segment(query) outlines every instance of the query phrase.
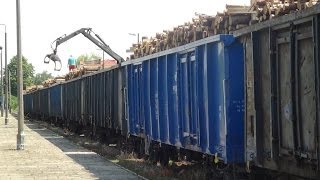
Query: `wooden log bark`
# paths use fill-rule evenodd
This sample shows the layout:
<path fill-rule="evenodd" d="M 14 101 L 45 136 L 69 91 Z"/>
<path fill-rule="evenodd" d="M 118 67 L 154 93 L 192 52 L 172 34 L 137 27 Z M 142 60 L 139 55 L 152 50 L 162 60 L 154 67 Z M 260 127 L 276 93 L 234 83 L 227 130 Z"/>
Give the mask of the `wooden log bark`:
<path fill-rule="evenodd" d="M 85 71 L 97 71 L 101 69 L 101 66 L 99 65 L 93 65 L 95 66 L 91 65 L 93 66 L 84 66 L 83 69 Z"/>

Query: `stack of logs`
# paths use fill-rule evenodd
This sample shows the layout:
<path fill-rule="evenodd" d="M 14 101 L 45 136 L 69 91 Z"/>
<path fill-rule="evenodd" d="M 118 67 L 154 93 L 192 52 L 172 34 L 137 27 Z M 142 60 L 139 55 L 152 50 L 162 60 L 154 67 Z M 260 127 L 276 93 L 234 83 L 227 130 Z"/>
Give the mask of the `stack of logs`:
<path fill-rule="evenodd" d="M 202 14 L 196 14 L 196 18 L 193 18 L 192 21 L 176 27 L 172 30 L 166 30 L 162 33 L 158 33 L 155 37 L 149 38 L 143 37 L 142 42 L 143 43 L 135 44 L 129 49 L 134 53 L 130 57 L 130 59 L 134 59 L 155 53 L 176 47 L 201 39 L 218 34 L 229 34 L 236 30 L 252 24 L 267 20 L 301 10 L 311 7 L 320 2 L 320 0 L 256 0 L 252 6 L 248 6 L 226 5 L 226 10 L 222 13 L 217 13 L 216 16 L 210 16 Z"/>
<path fill-rule="evenodd" d="M 254 22 L 259 22 L 267 20 L 284 15 L 311 7 L 320 2 L 320 0 L 256 0 L 256 1 L 253 5 L 253 9 L 256 13 L 256 16 L 252 18 Z"/>
<path fill-rule="evenodd" d="M 63 82 L 65 81 L 65 77 L 56 77 L 53 79 L 48 79 L 42 82 L 43 87 L 49 87 L 54 84 L 58 83 Z"/>
<path fill-rule="evenodd" d="M 76 69 L 68 73 L 65 77 L 65 81 L 67 81 L 78 77 L 82 75 L 82 71 L 81 73 L 80 69 Z"/>
<path fill-rule="evenodd" d="M 81 77 L 83 75 L 99 71 L 101 69 L 102 69 L 101 61 L 99 60 L 95 60 L 91 61 L 81 62 L 78 68 L 73 70 L 74 71 L 69 72 L 65 77 L 65 81 L 79 77 Z"/>
<path fill-rule="evenodd" d="M 28 93 L 36 91 L 40 89 L 43 89 L 43 85 L 34 85 L 27 87 L 25 91 L 24 92 L 24 93 Z"/>
<path fill-rule="evenodd" d="M 181 25 L 170 30 L 166 30 L 161 33 L 157 33 L 155 37 L 149 39 L 144 37 L 141 42 L 143 43 L 135 44 L 130 48 L 134 53 L 129 59 L 134 59 L 169 49 L 176 47 L 205 38 L 211 36 L 218 34 L 228 34 L 233 31 L 249 25 L 251 19 L 252 13 L 249 6 L 226 5 L 226 9 L 223 13 L 219 13 L 215 16 L 211 16 L 202 14 L 197 14 L 196 12 L 196 17 L 192 19 L 192 22 L 188 22 Z"/>

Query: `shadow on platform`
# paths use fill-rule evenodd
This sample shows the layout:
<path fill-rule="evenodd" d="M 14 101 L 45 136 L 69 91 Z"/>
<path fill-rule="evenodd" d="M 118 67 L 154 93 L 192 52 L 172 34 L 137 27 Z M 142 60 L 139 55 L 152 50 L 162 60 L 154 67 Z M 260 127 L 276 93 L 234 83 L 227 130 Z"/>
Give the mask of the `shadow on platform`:
<path fill-rule="evenodd" d="M 62 136 L 36 123 L 30 122 L 31 121 L 26 121 L 25 125 L 53 144 L 61 150 L 65 154 L 74 160 L 74 161 L 82 166 L 96 177 L 100 179 L 140 179 L 138 176 L 108 161 L 100 156 L 94 152 L 88 150 L 74 143 Z"/>

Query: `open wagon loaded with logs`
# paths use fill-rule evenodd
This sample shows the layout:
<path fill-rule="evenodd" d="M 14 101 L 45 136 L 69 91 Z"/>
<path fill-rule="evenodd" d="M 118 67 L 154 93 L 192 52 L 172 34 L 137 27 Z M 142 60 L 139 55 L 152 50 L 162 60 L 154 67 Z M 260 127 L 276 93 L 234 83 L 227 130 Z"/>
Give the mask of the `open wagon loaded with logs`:
<path fill-rule="evenodd" d="M 155 53 L 190 43 L 200 39 L 219 34 L 230 34 L 234 31 L 255 23 L 267 20 L 301 10 L 311 7 L 320 2 L 320 0 L 256 0 L 251 6 L 226 5 L 226 10 L 222 13 L 218 13 L 214 16 L 212 16 L 201 14 L 196 14 L 196 17 L 192 19 L 192 21 L 176 27 L 171 30 L 166 30 L 162 33 L 158 33 L 155 37 L 149 38 L 144 37 L 141 44 L 134 44 L 130 49 L 133 53 L 129 59 L 134 59 Z"/>
<path fill-rule="evenodd" d="M 228 34 L 233 31 L 243 27 L 248 26 L 251 20 L 252 12 L 250 12 L 250 6 L 226 5 L 226 9 L 223 13 L 219 13 L 215 16 L 211 16 L 203 14 L 196 13 L 196 17 L 192 19 L 192 22 L 187 22 L 174 28 L 171 30 L 165 30 L 161 33 L 157 33 L 155 37 L 150 38 L 142 37 L 142 43 L 135 44 L 130 48 L 134 53 L 129 59 L 134 59 L 155 53 L 176 47 L 205 38 L 211 36 L 218 34 Z"/>
<path fill-rule="evenodd" d="M 99 71 L 101 68 L 101 66 L 99 65 L 94 66 L 94 65 L 92 66 L 84 66 L 78 69 L 75 69 L 75 70 L 68 73 L 65 77 L 65 81 L 66 81 L 79 77 L 84 76 L 82 75 L 88 74 Z"/>
<path fill-rule="evenodd" d="M 49 86 L 53 85 L 57 83 L 64 82 L 65 81 L 65 77 L 63 76 L 58 76 L 60 77 L 56 77 L 52 79 L 48 79 L 42 82 L 42 86 L 45 87 L 51 87 Z"/>
<path fill-rule="evenodd" d="M 101 61 L 100 58 L 99 60 L 83 61 L 81 61 L 78 67 L 74 70 L 68 73 L 65 77 L 65 79 L 66 81 L 72 79 L 83 76 L 84 75 L 96 72 L 103 69 L 112 67 L 112 66 L 116 65 L 116 61 L 114 60 Z"/>
<path fill-rule="evenodd" d="M 24 93 L 28 93 L 35 92 L 36 91 L 44 88 L 43 85 L 31 85 L 33 86 L 29 86 L 25 89 L 27 90 L 24 90 Z"/>

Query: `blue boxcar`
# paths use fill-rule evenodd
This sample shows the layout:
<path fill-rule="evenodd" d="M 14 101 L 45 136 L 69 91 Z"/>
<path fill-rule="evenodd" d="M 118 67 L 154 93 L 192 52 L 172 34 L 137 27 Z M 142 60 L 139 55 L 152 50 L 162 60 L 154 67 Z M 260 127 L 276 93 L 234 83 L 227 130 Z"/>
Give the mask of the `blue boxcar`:
<path fill-rule="evenodd" d="M 126 68 L 128 111 L 128 128 L 129 133 L 137 136 L 148 137 L 155 141 L 201 152 L 213 155 L 216 155 L 226 163 L 244 163 L 244 73 L 243 50 L 242 44 L 238 42 L 230 35 L 218 35 L 179 47 L 127 62 L 121 64 Z"/>
<path fill-rule="evenodd" d="M 49 100 L 50 108 L 50 116 L 53 117 L 62 118 L 63 116 L 63 112 L 62 95 L 62 86 L 60 83 L 49 88 L 50 92 L 50 102 Z"/>

